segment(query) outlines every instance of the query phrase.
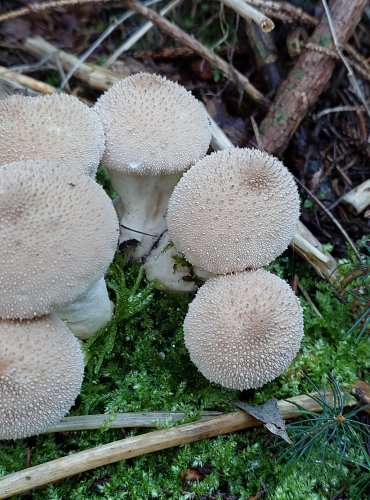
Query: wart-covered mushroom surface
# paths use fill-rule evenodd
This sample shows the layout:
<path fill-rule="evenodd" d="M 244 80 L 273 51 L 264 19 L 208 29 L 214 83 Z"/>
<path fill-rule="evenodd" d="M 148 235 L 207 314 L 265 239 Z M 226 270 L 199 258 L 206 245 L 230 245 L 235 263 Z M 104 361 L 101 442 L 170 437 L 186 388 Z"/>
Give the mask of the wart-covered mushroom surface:
<path fill-rule="evenodd" d="M 118 221 L 111 201 L 101 187 L 79 170 L 49 161 L 38 161 L 27 160 L 0 166 L 0 290 L 0 317 L 4 319 L 30 318 L 49 313 L 55 307 L 71 303 L 78 298 L 81 312 L 85 315 L 85 306 L 88 302 L 91 314 L 102 315 L 110 304 L 105 285 L 101 280 L 115 253 L 118 236 Z M 87 294 L 87 302 L 83 300 L 82 294 Z"/>
<path fill-rule="evenodd" d="M 286 167 L 277 159 L 259 150 L 231 148 L 227 150 L 216 152 L 200 160 L 185 173 L 175 188 L 169 202 L 167 218 L 169 237 L 190 263 L 212 273 L 219 274 L 241 271 L 247 268 L 258 268 L 271 262 L 287 248 L 294 234 L 299 218 L 299 202 L 298 191 L 293 177 Z"/>
<path fill-rule="evenodd" d="M 88 175 L 94 178 L 104 150 L 104 134 L 102 126 L 94 110 L 73 96 L 57 93 L 48 96 L 36 97 L 14 95 L 0 101 L 0 165 L 26 159 L 37 160 L 53 160 L 64 165 L 78 168 Z"/>
<path fill-rule="evenodd" d="M 80 391 L 83 377 L 84 361 L 80 343 L 64 323 L 54 315 L 30 320 L 0 320 L 0 439 L 15 439 L 27 437 L 44 431 L 57 422 L 69 411 Z"/>
<path fill-rule="evenodd" d="M 109 170 L 113 185 L 120 197 L 120 202 L 117 207 L 121 222 L 120 244 L 135 242 L 133 256 L 138 259 L 148 254 L 155 243 L 166 229 L 165 215 L 169 197 L 182 172 L 186 170 L 196 161 L 206 154 L 211 138 L 210 128 L 207 116 L 201 104 L 183 87 L 158 75 L 139 73 L 123 80 L 114 85 L 98 99 L 95 108 L 103 124 L 106 137 L 106 148 L 103 161 Z"/>
<path fill-rule="evenodd" d="M 298 300 L 287 283 L 278 277 L 264 270 L 260 269 L 255 271 L 250 271 L 211 278 L 200 288 L 190 306 L 184 321 L 185 343 L 191 359 L 203 375 L 211 381 L 226 387 L 240 390 L 259 387 L 283 373 L 288 367 L 298 352 L 303 335 L 303 313 Z"/>

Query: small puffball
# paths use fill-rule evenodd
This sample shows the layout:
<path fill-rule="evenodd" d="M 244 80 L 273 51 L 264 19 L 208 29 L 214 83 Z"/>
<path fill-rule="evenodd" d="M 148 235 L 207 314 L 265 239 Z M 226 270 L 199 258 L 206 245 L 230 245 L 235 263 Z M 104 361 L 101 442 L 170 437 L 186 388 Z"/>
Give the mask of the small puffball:
<path fill-rule="evenodd" d="M 73 96 L 55 93 L 47 96 L 35 97 L 15 95 L 0 101 L 0 165 L 26 159 L 37 160 L 47 159 L 52 160 L 70 167 L 77 167 L 89 176 L 94 178 L 104 151 L 104 135 L 103 128 L 95 111 Z"/>
<path fill-rule="evenodd" d="M 30 318 L 49 313 L 54 306 L 71 302 L 84 292 L 103 276 L 115 253 L 118 237 L 118 221 L 111 200 L 97 183 L 76 168 L 71 168 L 49 161 L 38 161 L 26 160 L 1 166 L 0 171 L 0 317 L 5 319 Z"/>
<path fill-rule="evenodd" d="M 169 202 L 167 221 L 170 239 L 191 264 L 196 265 L 212 273 L 219 274 L 241 271 L 247 268 L 258 268 L 271 262 L 286 249 L 292 239 L 298 223 L 299 215 L 299 202 L 298 191 L 293 177 L 284 165 L 277 159 L 263 152 L 253 149 L 241 149 L 235 148 L 214 153 L 199 161 L 185 173 L 175 188 Z"/>
<path fill-rule="evenodd" d="M 190 306 L 184 322 L 185 343 L 192 361 L 206 378 L 223 386 L 240 390 L 259 387 L 274 379 L 286 370 L 299 350 L 303 334 L 303 315 L 301 306 L 289 285 L 278 277 L 264 270 L 258 270 L 211 278 L 200 288 Z"/>
<path fill-rule="evenodd" d="M 80 391 L 83 377 L 84 365 L 83 353 L 79 342 L 65 324 L 55 316 L 48 316 L 32 320 L 18 321 L 0 320 L 0 439 L 19 439 L 43 432 L 56 423 L 69 411 Z"/>
<path fill-rule="evenodd" d="M 103 160 L 109 169 L 127 173 L 147 174 L 156 175 L 166 173 L 182 172 L 200 158 L 206 154 L 211 138 L 210 126 L 208 118 L 201 104 L 183 87 L 158 75 L 139 73 L 122 80 L 115 84 L 98 99 L 95 108 L 102 122 L 106 136 L 106 148 Z"/>

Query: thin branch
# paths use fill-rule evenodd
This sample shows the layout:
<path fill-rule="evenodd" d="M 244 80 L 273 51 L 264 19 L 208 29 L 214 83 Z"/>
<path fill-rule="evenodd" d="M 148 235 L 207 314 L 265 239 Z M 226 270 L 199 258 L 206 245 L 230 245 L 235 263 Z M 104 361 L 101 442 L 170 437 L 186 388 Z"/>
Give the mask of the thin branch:
<path fill-rule="evenodd" d="M 98 415 L 89 415 L 65 417 L 59 422 L 42 433 L 64 432 L 94 430 L 104 427 L 104 429 L 123 428 L 135 428 L 139 427 L 146 428 L 154 428 L 169 422 L 176 422 L 186 417 L 186 414 L 182 412 L 150 412 L 142 413 L 119 413 L 113 416 L 104 414 Z M 201 414 L 200 420 L 205 420 L 222 415 L 222 412 L 212 411 L 206 411 Z"/>
<path fill-rule="evenodd" d="M 268 32 L 274 29 L 274 24 L 272 20 L 250 5 L 250 4 L 243 0 L 219 0 L 228 7 L 233 10 L 242 17 L 247 20 L 253 20 L 259 27 L 263 32 Z"/>
<path fill-rule="evenodd" d="M 130 49 L 153 27 L 153 22 L 147 22 L 141 27 L 120 46 L 114 52 L 102 66 L 109 69 L 112 65 L 122 54 Z M 168 13 L 180 4 L 184 0 L 174 0 L 160 10 L 159 14 L 162 16 L 166 15 Z M 144 6 L 149 6 L 149 2 L 147 2 Z"/>
<path fill-rule="evenodd" d="M 55 87 L 52 86 L 28 76 L 19 73 L 8 69 L 7 67 L 0 66 L 0 77 L 5 80 L 12 82 L 16 82 L 20 85 L 27 88 L 34 90 L 36 92 L 44 94 L 50 94 L 56 91 Z"/>
<path fill-rule="evenodd" d="M 63 90 L 65 86 L 70 79 L 81 65 L 83 63 L 87 60 L 90 56 L 101 44 L 115 29 L 128 19 L 134 15 L 133 11 L 129 11 L 124 14 L 115 20 L 95 41 L 78 59 L 76 63 L 68 72 L 61 84 L 60 87 Z M 146 5 L 151 5 L 159 2 L 162 0 L 152 0 L 148 2 L 147 1 Z"/>

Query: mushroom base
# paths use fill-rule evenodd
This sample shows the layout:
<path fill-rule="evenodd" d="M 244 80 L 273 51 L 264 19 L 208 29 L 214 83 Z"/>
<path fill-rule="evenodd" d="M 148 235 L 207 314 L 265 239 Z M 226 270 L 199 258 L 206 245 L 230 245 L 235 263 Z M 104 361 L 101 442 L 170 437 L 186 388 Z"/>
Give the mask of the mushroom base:
<path fill-rule="evenodd" d="M 75 301 L 65 305 L 55 307 L 54 310 L 57 316 L 64 321 L 76 337 L 84 340 L 90 337 L 112 319 L 113 309 L 113 304 L 110 300 L 104 279 L 103 277 L 99 280 L 83 294 L 78 297 Z"/>

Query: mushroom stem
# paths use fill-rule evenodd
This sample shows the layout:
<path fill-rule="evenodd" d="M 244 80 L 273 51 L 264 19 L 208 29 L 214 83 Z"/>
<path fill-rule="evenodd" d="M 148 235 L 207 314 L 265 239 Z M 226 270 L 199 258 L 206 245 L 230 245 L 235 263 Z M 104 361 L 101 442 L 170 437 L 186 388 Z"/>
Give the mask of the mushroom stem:
<path fill-rule="evenodd" d="M 54 310 L 57 316 L 64 321 L 77 338 L 84 339 L 89 338 L 112 319 L 113 309 L 113 303 L 110 301 L 104 278 L 102 277 L 84 293 L 80 295 L 77 299 L 70 303 L 64 305 L 56 306 Z"/>
<path fill-rule="evenodd" d="M 116 209 L 120 220 L 120 236 L 119 243 L 123 244 L 135 241 L 137 244 L 132 246 L 132 252 L 130 256 L 138 260 L 149 254 L 153 247 L 167 228 L 165 217 L 168 205 L 168 202 L 173 190 L 179 179 L 179 174 L 139 175 L 127 174 L 110 169 L 110 174 L 113 186 L 120 198 L 115 204 Z"/>
<path fill-rule="evenodd" d="M 163 289 L 175 292 L 195 292 L 198 288 L 199 282 L 203 282 L 212 275 L 205 271 L 199 269 L 195 270 L 193 266 L 185 260 L 185 257 L 175 248 L 168 235 L 167 229 L 163 234 L 155 247 L 145 259 L 144 268 L 148 281 L 154 281 L 158 289 Z"/>

